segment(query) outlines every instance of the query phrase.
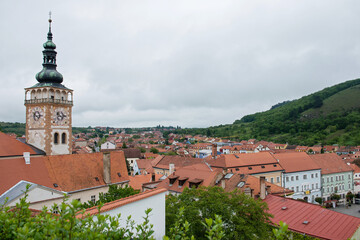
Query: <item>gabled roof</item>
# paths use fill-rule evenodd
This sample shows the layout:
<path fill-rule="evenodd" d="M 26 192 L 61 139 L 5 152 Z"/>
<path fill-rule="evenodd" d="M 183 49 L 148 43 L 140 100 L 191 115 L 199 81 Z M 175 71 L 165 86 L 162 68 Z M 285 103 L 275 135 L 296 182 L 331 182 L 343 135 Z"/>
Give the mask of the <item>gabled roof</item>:
<path fill-rule="evenodd" d="M 316 163 L 321 169 L 322 174 L 327 174 L 343 172 L 347 172 L 352 171 L 352 168 L 345 163 L 336 153 L 327 153 L 323 154 L 317 154 L 309 156 L 316 162 Z"/>
<path fill-rule="evenodd" d="M 145 175 L 141 175 L 129 176 L 129 181 L 130 179 L 129 186 L 130 186 L 134 189 L 137 189 L 142 190 L 142 186 L 144 183 L 148 183 L 152 182 L 152 174 L 147 174 Z M 163 175 L 159 174 L 155 174 L 155 181 L 159 181 L 160 179 Z"/>
<path fill-rule="evenodd" d="M 268 212 L 273 215 L 272 222 L 279 225 L 279 221 L 283 221 L 288 225 L 288 229 L 297 232 L 323 239 L 333 239 L 335 240 L 350 239 L 353 235 L 360 225 L 360 218 L 355 217 L 348 215 L 325 209 L 320 206 L 291 199 L 271 195 L 267 195 L 266 199 L 263 201 L 267 203 L 269 209 Z"/>
<path fill-rule="evenodd" d="M 230 154 L 220 155 L 217 159 L 213 159 L 208 161 L 209 163 L 212 167 L 231 168 L 237 167 L 248 166 L 267 164 L 277 164 L 277 160 L 273 157 L 273 155 L 268 152 L 259 152 L 259 153 L 237 154 Z"/>
<path fill-rule="evenodd" d="M 203 161 L 202 159 L 189 157 L 179 156 L 160 156 L 163 158 L 155 158 L 152 164 L 154 168 L 169 169 L 169 164 L 174 164 L 175 166 L 175 168 L 183 167 L 196 164 L 198 163 L 202 163 Z"/>
<path fill-rule="evenodd" d="M 24 152 L 30 152 L 31 155 L 40 154 L 37 152 L 30 146 L 17 140 L 10 136 L 2 132 L 0 132 L 0 157 L 22 156 Z"/>
<path fill-rule="evenodd" d="M 314 170 L 320 169 L 320 168 L 309 155 L 304 152 L 292 152 L 290 153 L 282 153 L 274 154 L 273 156 L 277 159 L 278 159 L 280 164 L 284 169 L 286 173 L 295 172 Z"/>
<path fill-rule="evenodd" d="M 52 180 L 64 191 L 70 192 L 82 189 L 91 188 L 105 185 L 103 173 L 103 153 L 91 153 L 89 154 L 57 155 L 53 156 L 47 156 L 45 162 Z M 111 182 L 114 183 L 128 181 L 129 179 L 126 166 L 124 154 L 122 151 L 110 151 L 111 171 Z"/>
<path fill-rule="evenodd" d="M 197 183 L 202 186 L 214 186 L 216 178 L 221 172 L 211 170 L 205 163 L 201 163 L 194 165 L 180 168 L 176 168 L 176 171 L 166 179 L 159 183 L 157 187 L 160 188 L 165 188 L 170 191 L 177 192 L 182 192 L 186 187 L 189 188 L 190 182 Z M 172 175 L 176 176 L 174 183 L 170 185 L 170 180 Z M 179 185 L 179 180 L 183 180 L 182 185 Z"/>
<path fill-rule="evenodd" d="M 104 204 L 100 211 L 100 213 L 106 212 L 134 202 L 142 200 L 152 196 L 166 192 L 167 190 L 163 188 L 158 188 L 156 189 L 147 191 L 137 194 L 124 198 L 110 202 Z M 75 217 L 79 218 L 82 218 L 88 216 L 95 215 L 99 213 L 97 206 L 87 209 L 83 214 L 81 213 Z"/>

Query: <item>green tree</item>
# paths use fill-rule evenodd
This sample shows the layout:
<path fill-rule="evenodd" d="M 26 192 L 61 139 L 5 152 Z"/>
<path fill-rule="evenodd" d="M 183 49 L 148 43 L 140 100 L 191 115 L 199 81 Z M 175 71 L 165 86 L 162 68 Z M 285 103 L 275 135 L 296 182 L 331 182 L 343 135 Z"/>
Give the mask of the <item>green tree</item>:
<path fill-rule="evenodd" d="M 169 195 L 166 201 L 166 230 L 168 234 L 176 221 L 178 213 L 178 209 L 184 208 L 184 215 L 183 220 L 190 223 L 189 230 L 189 236 L 193 235 L 197 239 L 207 239 L 206 234 L 207 228 L 201 223 L 211 218 L 216 220 L 216 215 L 220 216 L 224 225 L 224 239 L 267 239 L 272 232 L 268 224 L 270 215 L 266 212 L 267 208 L 266 204 L 259 200 L 255 200 L 248 196 L 238 191 L 230 192 L 225 192 L 222 188 L 216 187 L 200 187 L 197 189 L 190 189 L 186 188 L 179 196 Z"/>
<path fill-rule="evenodd" d="M 113 184 L 115 185 L 110 185 L 107 193 L 100 193 L 99 196 L 99 200 L 95 202 L 89 201 L 82 204 L 82 208 L 86 209 L 94 206 L 98 206 L 98 205 L 116 200 L 130 196 L 136 194 L 140 192 L 139 190 L 135 190 L 131 187 L 127 186 L 124 188 L 118 185 Z"/>
<path fill-rule="evenodd" d="M 154 147 L 153 146 L 150 150 L 150 152 L 154 153 L 155 154 L 159 153 L 159 150 Z"/>
<path fill-rule="evenodd" d="M 127 148 L 127 146 L 125 142 L 123 142 L 122 147 L 123 148 Z"/>
<path fill-rule="evenodd" d="M 81 214 L 81 203 L 75 199 L 69 204 L 67 197 L 61 204 L 52 206 L 58 210 L 60 214 L 55 214 L 49 213 L 49 209 L 45 208 L 38 214 L 32 217 L 32 212 L 29 208 L 29 203 L 26 201 L 28 196 L 26 191 L 24 198 L 20 199 L 15 208 L 6 207 L 0 204 L 0 239 L 7 239 L 81 239 L 124 239 L 128 240 L 133 239 L 142 240 L 149 239 L 153 239 L 153 226 L 149 221 L 149 217 L 151 209 L 146 210 L 143 223 L 136 225 L 132 218 L 128 217 L 126 226 L 120 226 L 119 221 L 122 215 L 112 216 L 108 215 L 86 216 L 83 218 L 77 218 L 77 214 Z M 100 212 L 101 205 L 97 208 Z"/>

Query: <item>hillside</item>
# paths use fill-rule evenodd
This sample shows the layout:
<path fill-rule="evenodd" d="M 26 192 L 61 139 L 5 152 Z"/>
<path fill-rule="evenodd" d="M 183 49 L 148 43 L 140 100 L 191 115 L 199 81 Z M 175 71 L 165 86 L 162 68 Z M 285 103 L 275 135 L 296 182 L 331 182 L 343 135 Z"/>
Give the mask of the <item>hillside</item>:
<path fill-rule="evenodd" d="M 293 101 L 287 101 L 274 105 L 270 110 L 245 116 L 231 124 L 199 129 L 187 129 L 177 132 L 195 134 L 203 134 L 211 136 L 225 137 L 238 140 L 254 138 L 282 143 L 299 144 L 307 145 L 322 144 L 360 145 L 360 79 L 354 79 L 325 89 Z"/>

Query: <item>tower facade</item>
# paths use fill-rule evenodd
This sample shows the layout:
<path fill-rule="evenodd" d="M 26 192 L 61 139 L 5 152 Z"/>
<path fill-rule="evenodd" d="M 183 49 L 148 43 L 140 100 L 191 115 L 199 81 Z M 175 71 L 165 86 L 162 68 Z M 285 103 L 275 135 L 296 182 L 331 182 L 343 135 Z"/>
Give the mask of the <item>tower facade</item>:
<path fill-rule="evenodd" d="M 33 86 L 25 89 L 26 123 L 26 142 L 46 152 L 47 155 L 72 154 L 72 117 L 73 95 L 73 90 L 67 88 L 62 84 L 63 80 L 63 76 L 56 70 L 56 45 L 52 42 L 51 21 L 49 18 L 49 31 L 47 35 L 47 40 L 43 45 L 43 68 L 40 72 L 36 74 L 37 83 Z"/>

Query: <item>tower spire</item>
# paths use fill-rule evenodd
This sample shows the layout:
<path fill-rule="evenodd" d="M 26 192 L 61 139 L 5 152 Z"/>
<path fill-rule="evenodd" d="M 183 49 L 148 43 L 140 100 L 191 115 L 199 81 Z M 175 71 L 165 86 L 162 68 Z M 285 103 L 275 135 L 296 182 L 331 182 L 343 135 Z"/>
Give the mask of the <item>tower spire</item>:
<path fill-rule="evenodd" d="M 49 12 L 49 31 L 47 35 L 47 40 L 48 41 L 43 44 L 44 49 L 43 52 L 43 68 L 40 72 L 36 74 L 36 78 L 38 82 L 43 83 L 55 83 L 61 84 L 63 80 L 63 76 L 56 70 L 57 65 L 56 62 L 56 58 L 57 52 L 55 51 L 56 47 L 56 46 L 52 41 L 53 35 L 51 31 L 51 25 L 52 21 L 51 16 L 51 12 Z"/>

